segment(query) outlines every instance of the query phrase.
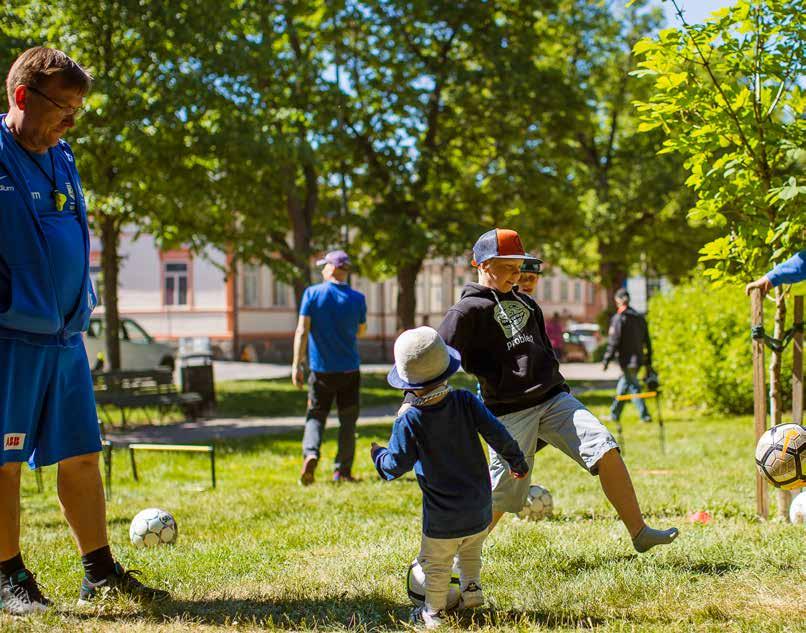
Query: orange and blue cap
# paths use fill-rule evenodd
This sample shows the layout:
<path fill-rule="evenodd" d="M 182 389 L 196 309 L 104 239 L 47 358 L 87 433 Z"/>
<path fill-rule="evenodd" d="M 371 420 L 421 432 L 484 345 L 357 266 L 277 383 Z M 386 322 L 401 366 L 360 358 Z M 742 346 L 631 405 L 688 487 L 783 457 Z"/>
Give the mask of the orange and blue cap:
<path fill-rule="evenodd" d="M 494 258 L 536 260 L 533 256 L 525 253 L 518 234 L 515 230 L 495 228 L 480 236 L 473 247 L 473 258 L 472 265 L 477 266 L 486 261 Z"/>

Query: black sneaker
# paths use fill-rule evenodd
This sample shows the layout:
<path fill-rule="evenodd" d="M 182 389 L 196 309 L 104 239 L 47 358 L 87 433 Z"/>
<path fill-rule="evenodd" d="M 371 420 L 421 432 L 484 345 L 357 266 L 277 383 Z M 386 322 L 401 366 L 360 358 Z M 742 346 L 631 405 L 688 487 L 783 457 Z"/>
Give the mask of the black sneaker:
<path fill-rule="evenodd" d="M 82 582 L 78 604 L 83 606 L 88 604 L 99 596 L 114 593 L 118 593 L 130 596 L 134 598 L 150 601 L 165 601 L 171 596 L 167 591 L 148 587 L 144 585 L 133 576 L 142 573 L 136 570 L 124 570 L 122 566 L 116 562 L 113 573 L 102 580 L 95 583 L 90 582 L 85 576 Z"/>
<path fill-rule="evenodd" d="M 0 598 L 6 610 L 13 615 L 24 615 L 44 612 L 52 603 L 43 596 L 32 573 L 25 568 L 16 572 L 9 577 L 0 573 Z"/>

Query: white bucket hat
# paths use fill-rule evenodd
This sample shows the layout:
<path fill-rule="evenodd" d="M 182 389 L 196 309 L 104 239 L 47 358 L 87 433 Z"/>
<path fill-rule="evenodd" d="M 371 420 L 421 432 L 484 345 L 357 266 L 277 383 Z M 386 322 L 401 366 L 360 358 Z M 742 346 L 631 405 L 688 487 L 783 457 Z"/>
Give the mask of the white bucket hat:
<path fill-rule="evenodd" d="M 390 385 L 398 389 L 420 389 L 445 380 L 457 371 L 461 364 L 461 357 L 458 351 L 446 344 L 437 331 L 430 327 L 425 326 L 405 331 L 396 340 L 394 346 L 395 365 L 388 374 L 387 380 Z"/>

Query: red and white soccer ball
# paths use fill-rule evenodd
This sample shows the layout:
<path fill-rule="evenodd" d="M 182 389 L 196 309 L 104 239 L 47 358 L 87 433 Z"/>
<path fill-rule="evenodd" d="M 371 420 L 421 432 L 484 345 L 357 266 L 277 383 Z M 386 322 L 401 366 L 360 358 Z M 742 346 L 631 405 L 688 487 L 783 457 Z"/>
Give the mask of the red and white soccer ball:
<path fill-rule="evenodd" d="M 524 507 L 517 515 L 521 520 L 537 521 L 551 517 L 553 513 L 553 499 L 550 492 L 545 488 L 536 484 L 530 486 Z"/>
<path fill-rule="evenodd" d="M 130 525 L 129 534 L 132 544 L 138 547 L 153 547 L 165 544 L 171 544 L 175 542 L 178 534 L 177 524 L 173 516 L 169 513 L 157 508 L 150 508 L 142 511 L 135 516 Z"/>

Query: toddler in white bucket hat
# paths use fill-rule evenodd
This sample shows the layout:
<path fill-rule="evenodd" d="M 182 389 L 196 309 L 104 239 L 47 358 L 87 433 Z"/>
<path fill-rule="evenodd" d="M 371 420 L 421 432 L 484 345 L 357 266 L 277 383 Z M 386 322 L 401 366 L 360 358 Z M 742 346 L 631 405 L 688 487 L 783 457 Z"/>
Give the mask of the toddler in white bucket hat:
<path fill-rule="evenodd" d="M 413 392 L 415 397 L 408 408 L 402 409 L 395 422 L 387 448 L 373 443 L 371 451 L 376 469 L 383 479 L 392 480 L 413 469 L 423 493 L 423 531 L 420 551 L 417 560 L 425 575 L 425 594 L 423 604 L 412 612 L 413 619 L 431 629 L 441 624 L 446 610 L 454 559 L 458 561 L 461 589 L 460 607 L 469 608 L 481 606 L 484 600 L 480 580 L 482 546 L 492 517 L 492 497 L 487 461 L 478 434 L 509 464 L 513 477 L 520 478 L 528 473 L 528 465 L 517 443 L 503 426 L 475 395 L 464 389 L 452 390 L 446 382 L 461 366 L 460 354 L 446 344 L 437 332 L 428 326 L 402 332 L 394 344 L 395 365 L 388 374 L 388 382 L 392 387 Z"/>

